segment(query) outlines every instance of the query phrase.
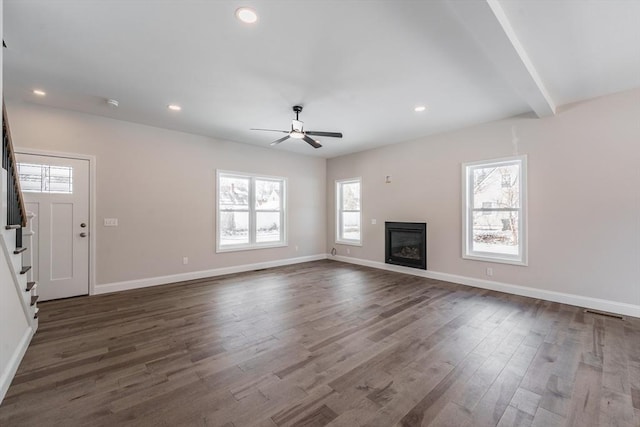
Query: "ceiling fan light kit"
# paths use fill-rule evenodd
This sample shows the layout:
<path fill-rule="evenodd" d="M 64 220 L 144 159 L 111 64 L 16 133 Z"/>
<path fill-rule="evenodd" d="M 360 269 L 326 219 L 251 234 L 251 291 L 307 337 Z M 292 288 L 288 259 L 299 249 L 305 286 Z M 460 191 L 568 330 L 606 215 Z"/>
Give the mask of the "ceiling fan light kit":
<path fill-rule="evenodd" d="M 327 137 L 342 138 L 342 133 L 338 132 L 310 131 L 305 131 L 303 122 L 299 120 L 299 115 L 302 111 L 303 106 L 298 105 L 293 106 L 293 110 L 296 115 L 295 119 L 292 122 L 290 131 L 269 129 L 264 129 L 254 128 L 250 130 L 278 132 L 287 134 L 286 136 L 270 143 L 271 146 L 279 144 L 290 138 L 295 139 L 302 139 L 314 148 L 319 148 L 323 146 L 316 140 L 309 136 L 322 136 Z"/>

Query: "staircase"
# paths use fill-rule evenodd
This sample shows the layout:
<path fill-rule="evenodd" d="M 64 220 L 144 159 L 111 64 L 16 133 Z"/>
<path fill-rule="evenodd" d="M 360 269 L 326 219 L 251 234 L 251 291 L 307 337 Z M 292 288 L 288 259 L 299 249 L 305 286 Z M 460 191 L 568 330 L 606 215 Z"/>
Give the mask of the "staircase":
<path fill-rule="evenodd" d="M 32 279 L 31 268 L 32 256 L 22 241 L 31 242 L 32 231 L 27 226 L 30 215 L 26 211 L 18 177 L 18 172 L 5 105 L 3 104 L 3 112 L 2 183 L 2 209 L 0 209 L 0 222 L 5 226 L 0 232 L 0 242 L 13 279 L 16 289 L 21 297 L 22 308 L 34 333 L 37 328 L 38 322 L 38 306 L 37 283 Z M 28 237 L 23 239 L 23 234 Z"/>

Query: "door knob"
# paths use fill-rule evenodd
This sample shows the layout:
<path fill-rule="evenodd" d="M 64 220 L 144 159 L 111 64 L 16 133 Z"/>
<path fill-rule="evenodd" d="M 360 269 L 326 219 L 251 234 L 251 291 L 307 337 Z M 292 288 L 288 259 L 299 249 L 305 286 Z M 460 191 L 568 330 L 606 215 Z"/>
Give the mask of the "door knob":
<path fill-rule="evenodd" d="M 81 223 L 80 226 L 81 228 L 85 228 L 87 226 L 86 223 Z"/>
<path fill-rule="evenodd" d="M 80 235 L 80 237 L 87 237 L 87 233 L 83 232 L 81 232 Z"/>

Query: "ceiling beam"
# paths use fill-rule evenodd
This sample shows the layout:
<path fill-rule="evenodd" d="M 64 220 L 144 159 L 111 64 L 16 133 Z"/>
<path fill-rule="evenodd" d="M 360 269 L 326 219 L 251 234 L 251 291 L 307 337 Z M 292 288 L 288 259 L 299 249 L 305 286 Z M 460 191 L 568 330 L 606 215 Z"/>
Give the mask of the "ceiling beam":
<path fill-rule="evenodd" d="M 485 54 L 514 89 L 528 104 L 538 117 L 542 117 L 555 114 L 556 107 L 527 53 L 517 37 L 498 0 L 457 1 L 448 1 L 452 9 L 475 38 L 482 48 Z"/>

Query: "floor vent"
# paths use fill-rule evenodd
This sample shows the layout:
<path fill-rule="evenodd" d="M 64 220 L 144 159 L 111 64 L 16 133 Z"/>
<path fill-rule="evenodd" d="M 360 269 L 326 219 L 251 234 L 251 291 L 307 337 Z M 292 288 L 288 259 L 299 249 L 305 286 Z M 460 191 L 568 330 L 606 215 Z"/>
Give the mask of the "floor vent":
<path fill-rule="evenodd" d="M 625 320 L 624 316 L 616 314 L 601 311 L 590 309 L 584 309 L 584 312 L 587 313 L 604 316 L 621 320 Z"/>

